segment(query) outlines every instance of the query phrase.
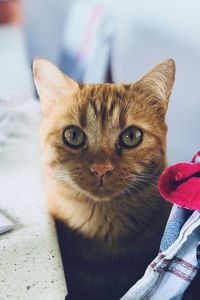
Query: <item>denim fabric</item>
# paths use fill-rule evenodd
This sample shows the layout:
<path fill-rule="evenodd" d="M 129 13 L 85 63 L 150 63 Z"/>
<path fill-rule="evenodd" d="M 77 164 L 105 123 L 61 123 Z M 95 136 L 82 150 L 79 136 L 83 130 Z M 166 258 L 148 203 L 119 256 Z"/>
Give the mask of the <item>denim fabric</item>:
<path fill-rule="evenodd" d="M 165 230 L 164 234 L 161 241 L 160 247 L 160 251 L 163 251 L 169 248 L 175 241 L 178 237 L 181 229 L 193 212 L 193 211 L 185 209 L 182 208 L 176 205 L 175 204 L 172 208 L 167 224 Z"/>

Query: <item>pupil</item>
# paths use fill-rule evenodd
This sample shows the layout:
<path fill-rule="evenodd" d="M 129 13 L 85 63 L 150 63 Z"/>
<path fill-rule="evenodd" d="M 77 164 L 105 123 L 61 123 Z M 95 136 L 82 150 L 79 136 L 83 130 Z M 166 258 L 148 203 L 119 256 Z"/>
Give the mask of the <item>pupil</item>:
<path fill-rule="evenodd" d="M 132 141 L 134 139 L 134 135 L 132 130 L 129 135 L 129 137 Z"/>
<path fill-rule="evenodd" d="M 74 130 L 71 135 L 72 139 L 75 140 L 76 140 L 77 134 L 78 133 Z"/>

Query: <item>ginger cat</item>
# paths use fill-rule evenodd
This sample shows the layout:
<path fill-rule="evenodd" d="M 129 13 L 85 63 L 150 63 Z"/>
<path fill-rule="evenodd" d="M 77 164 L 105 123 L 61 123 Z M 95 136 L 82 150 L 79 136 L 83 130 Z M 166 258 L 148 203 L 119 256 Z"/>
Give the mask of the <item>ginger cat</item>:
<path fill-rule="evenodd" d="M 69 293 L 69 298 L 75 300 L 87 299 L 92 300 L 115 300 L 120 298 L 137 280 L 141 278 L 147 266 L 157 254 L 161 237 L 164 230 L 170 207 L 160 196 L 157 189 L 157 179 L 165 167 L 166 137 L 167 127 L 165 123 L 165 115 L 175 76 L 175 62 L 170 59 L 156 66 L 140 80 L 130 84 L 80 84 L 67 77 L 55 66 L 47 60 L 38 59 L 33 62 L 34 81 L 41 101 L 43 116 L 41 133 L 42 157 L 44 170 L 46 199 L 49 211 L 57 221 L 58 231 Z"/>

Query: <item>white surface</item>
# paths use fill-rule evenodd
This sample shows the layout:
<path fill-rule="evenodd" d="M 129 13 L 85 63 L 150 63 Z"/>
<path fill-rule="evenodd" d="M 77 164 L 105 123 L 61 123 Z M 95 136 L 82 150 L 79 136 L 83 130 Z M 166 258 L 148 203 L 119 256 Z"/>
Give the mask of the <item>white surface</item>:
<path fill-rule="evenodd" d="M 0 161 L 0 203 L 1 211 L 11 219 L 16 225 L 14 229 L 7 233 L 0 235 L 0 299 L 22 300 L 64 300 L 66 293 L 66 288 L 61 259 L 58 247 L 54 225 L 51 218 L 47 214 L 43 206 L 42 187 L 42 182 L 40 170 L 38 120 L 39 111 L 36 104 L 31 104 L 26 115 L 18 121 L 20 126 L 16 124 L 15 129 L 2 149 Z"/>
<path fill-rule="evenodd" d="M 24 12 L 25 34 L 28 43 L 27 44 L 29 52 L 30 61 L 36 57 L 43 57 L 48 59 L 55 63 L 59 63 L 59 58 L 61 42 L 61 36 L 62 30 L 64 23 L 66 14 L 68 13 L 70 2 L 74 2 L 74 0 L 42 0 L 38 1 L 34 0 L 21 0 L 23 7 Z"/>
<path fill-rule="evenodd" d="M 4 26 L 0 26 L 0 98 L 9 102 L 13 109 L 8 106 L 9 117 L 6 127 L 6 138 L 0 146 L 0 211 L 14 222 L 15 228 L 11 231 L 0 235 L 0 300 L 63 300 L 67 292 L 61 259 L 54 224 L 52 220 L 47 214 L 43 206 L 42 183 L 40 170 L 39 141 L 38 123 L 40 114 L 39 109 L 39 104 L 35 101 L 29 102 L 27 97 L 33 94 L 33 88 L 31 76 L 31 70 L 26 61 L 26 53 L 22 31 L 19 27 Z M 0 106 L 1 112 L 5 107 L 3 103 L 0 103 L 4 106 Z"/>

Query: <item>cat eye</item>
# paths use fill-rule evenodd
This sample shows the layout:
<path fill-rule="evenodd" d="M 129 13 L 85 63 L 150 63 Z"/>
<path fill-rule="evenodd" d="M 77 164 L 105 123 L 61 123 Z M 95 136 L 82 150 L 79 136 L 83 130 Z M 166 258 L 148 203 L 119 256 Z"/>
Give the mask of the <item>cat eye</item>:
<path fill-rule="evenodd" d="M 142 133 L 141 129 L 138 128 L 133 126 L 130 126 L 122 132 L 119 138 L 119 142 L 122 147 L 130 148 L 138 146 L 142 140 Z"/>
<path fill-rule="evenodd" d="M 80 148 L 85 145 L 86 141 L 86 136 L 85 134 L 79 127 L 75 126 L 70 126 L 66 128 L 65 129 L 63 132 L 63 140 L 66 145 L 72 148 Z"/>

